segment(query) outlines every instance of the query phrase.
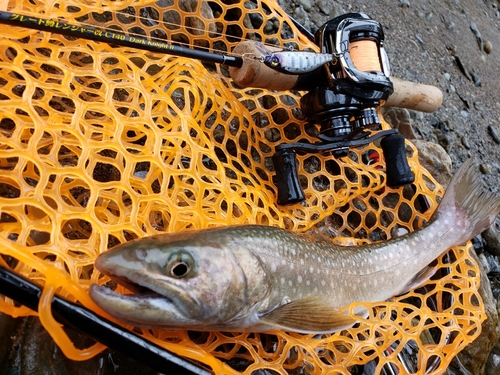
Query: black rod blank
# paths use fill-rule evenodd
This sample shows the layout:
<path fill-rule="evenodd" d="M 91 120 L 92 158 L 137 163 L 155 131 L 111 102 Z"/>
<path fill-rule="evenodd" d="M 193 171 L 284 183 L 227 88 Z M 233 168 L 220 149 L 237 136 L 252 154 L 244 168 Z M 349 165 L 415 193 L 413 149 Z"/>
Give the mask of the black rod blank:
<path fill-rule="evenodd" d="M 182 375 L 191 375 L 195 374 L 206 375 L 211 375 L 212 373 L 186 360 L 102 317 L 82 306 L 68 301 L 56 295 L 53 299 L 51 306 L 54 317 L 58 322 L 70 327 L 91 338 L 125 354 L 161 373 L 170 373 Z M 0 265 L 0 294 L 26 306 L 34 311 L 38 311 L 38 304 L 42 291 L 41 287 L 5 268 Z"/>
<path fill-rule="evenodd" d="M 92 26 L 70 24 L 57 20 L 48 19 L 15 13 L 0 11 L 0 24 L 4 24 L 60 34 L 72 37 L 107 43 L 113 45 L 125 46 L 143 50 L 199 60 L 206 62 L 216 63 L 234 67 L 241 67 L 243 62 L 242 58 L 238 56 L 231 56 L 207 52 L 171 44 L 157 39 L 150 39 L 138 36 L 132 36 L 114 30 L 102 29 Z"/>

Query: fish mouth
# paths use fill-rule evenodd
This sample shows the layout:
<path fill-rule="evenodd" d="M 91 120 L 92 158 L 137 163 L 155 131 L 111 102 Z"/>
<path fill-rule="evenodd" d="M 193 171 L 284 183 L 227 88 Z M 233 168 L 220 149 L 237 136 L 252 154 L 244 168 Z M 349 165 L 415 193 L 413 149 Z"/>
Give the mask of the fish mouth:
<path fill-rule="evenodd" d="M 187 316 L 182 306 L 183 301 L 167 296 L 159 291 L 175 293 L 177 288 L 171 285 L 168 290 L 138 277 L 138 281 L 132 280 L 128 277 L 122 276 L 111 275 L 107 272 L 113 283 L 120 284 L 132 292 L 131 294 L 124 294 L 118 293 L 107 286 L 100 286 L 96 284 L 91 285 L 89 292 L 90 297 L 96 304 L 113 317 L 123 322 L 131 324 L 135 326 L 149 328 L 162 328 L 179 329 L 179 327 L 184 325 L 191 326 L 195 322 Z"/>

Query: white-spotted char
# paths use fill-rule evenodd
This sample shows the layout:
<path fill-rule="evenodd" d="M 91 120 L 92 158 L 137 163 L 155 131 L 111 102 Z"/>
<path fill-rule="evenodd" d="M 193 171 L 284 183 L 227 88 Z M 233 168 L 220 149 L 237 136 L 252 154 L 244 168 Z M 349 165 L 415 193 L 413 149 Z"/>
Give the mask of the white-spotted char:
<path fill-rule="evenodd" d="M 463 244 L 491 225 L 500 210 L 500 197 L 483 190 L 475 165 L 468 160 L 452 179 L 440 205 L 427 226 L 415 232 L 384 242 L 354 247 L 338 246 L 325 239 L 272 227 L 253 225 L 227 227 L 152 236 L 125 243 L 99 256 L 96 261 L 97 269 L 131 290 L 133 294 L 121 295 L 108 288 L 95 285 L 90 288 L 90 296 L 98 305 L 114 317 L 137 326 L 178 329 L 239 331 L 265 331 L 276 329 L 309 333 L 328 333 L 351 327 L 357 320 L 344 314 L 339 309 L 357 301 L 378 302 L 420 286 L 436 271 L 428 264 L 452 247 Z"/>

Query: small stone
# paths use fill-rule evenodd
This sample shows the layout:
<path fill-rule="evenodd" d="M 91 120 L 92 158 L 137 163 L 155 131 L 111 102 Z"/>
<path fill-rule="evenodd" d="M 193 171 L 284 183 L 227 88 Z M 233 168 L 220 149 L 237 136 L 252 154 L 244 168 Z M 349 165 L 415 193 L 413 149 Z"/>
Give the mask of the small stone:
<path fill-rule="evenodd" d="M 482 173 L 486 175 L 486 174 L 490 174 L 492 171 L 492 169 L 490 165 L 486 163 L 481 163 L 479 167 L 481 172 Z"/>
<path fill-rule="evenodd" d="M 432 12 L 428 12 L 425 14 L 425 18 L 427 21 L 431 21 L 432 17 L 433 19 L 433 14 Z"/>
<path fill-rule="evenodd" d="M 485 40 L 487 41 L 484 41 L 484 47 L 483 45 L 484 51 L 486 54 L 490 54 L 492 51 L 492 45 L 490 41 L 489 40 Z"/>
<path fill-rule="evenodd" d="M 463 136 L 461 139 L 461 142 L 464 147 L 468 150 L 472 149 L 471 148 L 469 141 L 467 137 Z"/>
<path fill-rule="evenodd" d="M 494 126 L 490 125 L 488 127 L 488 131 L 490 135 L 495 143 L 500 144 L 500 137 L 497 130 Z"/>
<path fill-rule="evenodd" d="M 485 242 L 485 249 L 492 255 L 496 256 L 500 256 L 500 236 L 499 227 L 500 221 L 498 220 L 483 232 L 482 236 Z"/>
<path fill-rule="evenodd" d="M 483 252 L 482 254 L 478 255 L 478 259 L 480 264 L 484 270 L 486 274 L 490 272 L 489 262 Z"/>
<path fill-rule="evenodd" d="M 402 7 L 408 7 L 406 8 L 410 7 L 410 1 L 408 0 L 399 0 L 401 8 Z"/>
<path fill-rule="evenodd" d="M 461 113 L 462 117 L 467 118 L 469 116 L 469 112 L 464 110 L 462 110 L 461 112 L 460 110 L 460 115 Z"/>
<path fill-rule="evenodd" d="M 331 8 L 330 1 L 324 0 L 319 0 L 317 4 L 320 11 L 326 15 L 329 15 L 331 11 Z"/>
<path fill-rule="evenodd" d="M 303 7 L 305 11 L 309 12 L 312 8 L 312 6 L 310 0 L 295 0 L 296 4 Z"/>
<path fill-rule="evenodd" d="M 444 73 L 444 77 L 448 82 L 451 78 L 451 75 L 448 73 Z"/>
<path fill-rule="evenodd" d="M 450 148 L 450 141 L 446 135 L 441 132 L 439 132 L 436 134 L 438 143 L 448 152 Z"/>
<path fill-rule="evenodd" d="M 445 22 L 445 24 L 446 28 L 450 31 L 453 31 L 455 29 L 455 25 L 452 21 L 449 21 Z"/>

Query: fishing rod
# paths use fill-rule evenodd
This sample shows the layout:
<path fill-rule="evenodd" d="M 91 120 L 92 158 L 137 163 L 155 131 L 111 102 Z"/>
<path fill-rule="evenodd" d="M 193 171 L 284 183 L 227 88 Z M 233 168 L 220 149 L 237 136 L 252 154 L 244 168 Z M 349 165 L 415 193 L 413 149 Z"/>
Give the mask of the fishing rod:
<path fill-rule="evenodd" d="M 80 333 L 113 349 L 117 350 L 162 373 L 173 373 L 181 375 L 209 375 L 213 373 L 195 364 L 112 322 L 96 314 L 83 306 L 69 301 L 55 294 L 51 303 L 52 314 L 59 323 L 72 328 Z M 42 291 L 42 287 L 18 275 L 4 267 L 0 265 L 0 294 L 37 312 Z"/>
<path fill-rule="evenodd" d="M 119 46 L 128 47 L 159 53 L 188 58 L 235 67 L 241 67 L 243 63 L 243 58 L 238 56 L 232 56 L 198 50 L 172 44 L 157 38 L 146 38 L 135 34 L 131 35 L 114 30 L 101 28 L 91 25 L 86 25 L 82 24 L 78 25 L 65 22 L 58 20 L 48 19 L 24 14 L 0 11 L 0 24 L 4 24 L 60 34 L 72 37 L 96 41 Z"/>

